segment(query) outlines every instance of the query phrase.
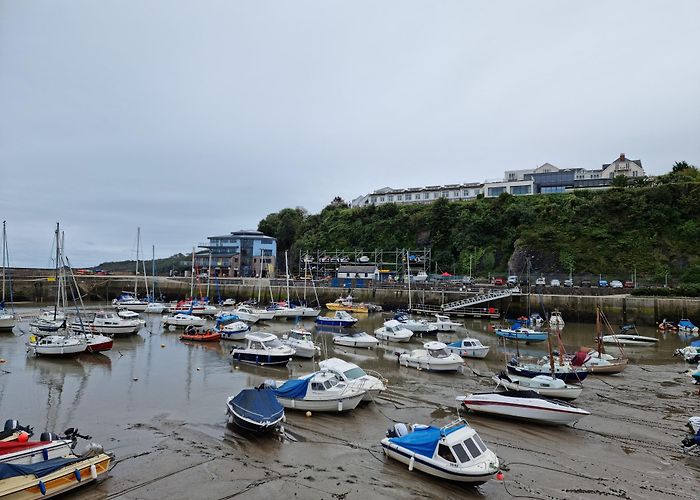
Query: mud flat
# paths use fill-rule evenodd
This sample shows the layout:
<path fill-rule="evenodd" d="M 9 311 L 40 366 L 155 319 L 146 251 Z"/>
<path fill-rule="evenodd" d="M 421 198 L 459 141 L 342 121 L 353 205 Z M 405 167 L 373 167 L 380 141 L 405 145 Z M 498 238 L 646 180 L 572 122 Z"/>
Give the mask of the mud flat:
<path fill-rule="evenodd" d="M 294 361 L 287 370 L 230 365 L 227 355 L 234 342 L 203 346 L 179 342 L 177 333 L 160 329 L 160 317 L 151 317 L 139 335 L 115 341 L 115 349 L 104 355 L 82 355 L 74 359 L 56 360 L 28 357 L 24 350 L 26 324 L 0 337 L 0 356 L 7 362 L 0 366 L 0 415 L 33 425 L 38 432 L 75 426 L 117 455 L 116 465 L 107 481 L 74 494 L 74 498 L 169 499 L 284 498 L 366 499 L 371 498 L 517 498 L 558 499 L 585 498 L 697 498 L 700 481 L 700 459 L 683 455 L 679 445 L 687 417 L 700 412 L 700 399 L 683 362 L 670 354 L 685 341 L 669 334 L 655 348 L 630 350 L 631 366 L 620 376 L 588 378 L 576 404 L 592 412 L 573 427 L 548 427 L 459 413 L 453 398 L 461 394 L 494 388 L 490 376 L 501 367 L 505 356 L 485 322 L 470 322 L 460 336 L 472 335 L 493 347 L 486 361 L 469 361 L 463 374 L 434 374 L 397 366 L 394 348 L 371 350 L 333 349 L 330 333 L 316 334 L 325 355 L 340 357 L 380 372 L 389 380 L 390 389 L 375 402 L 344 415 L 312 415 L 288 411 L 283 434 L 264 438 L 245 436 L 225 425 L 225 398 L 244 387 L 312 371 L 313 363 Z M 414 471 L 383 456 L 379 442 L 392 421 L 444 424 L 463 415 L 502 460 L 505 482 L 492 481 L 477 488 L 446 483 Z M 567 324 L 564 330 L 567 347 L 590 343 L 591 325 Z M 369 331 L 381 324 L 380 315 L 361 320 L 359 328 Z M 271 323 L 265 330 L 281 333 L 292 323 Z M 524 352 L 540 355 L 544 346 L 522 346 Z M 416 340 L 404 347 L 419 348 Z"/>

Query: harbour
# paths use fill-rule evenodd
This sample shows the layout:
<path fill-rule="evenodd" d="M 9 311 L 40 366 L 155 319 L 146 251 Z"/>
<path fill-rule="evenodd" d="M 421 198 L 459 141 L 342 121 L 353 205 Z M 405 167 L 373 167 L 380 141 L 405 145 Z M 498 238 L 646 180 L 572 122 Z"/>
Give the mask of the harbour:
<path fill-rule="evenodd" d="M 639 327 L 640 333 L 660 338 L 657 347 L 625 349 L 631 365 L 622 375 L 586 379 L 576 404 L 592 413 L 573 426 L 552 427 L 467 414 L 455 401 L 456 396 L 493 389 L 492 375 L 502 369 L 504 360 L 512 355 L 516 347 L 499 345 L 489 321 L 466 319 L 456 333 L 438 333 L 437 339 L 446 342 L 466 336 L 475 337 L 492 348 L 485 360 L 467 359 L 463 371 L 454 374 L 425 372 L 399 366 L 396 354 L 421 345 L 421 338 L 406 344 L 385 344 L 372 350 L 334 346 L 332 333 L 316 330 L 312 320 L 301 320 L 321 349 L 321 358 L 338 357 L 382 374 L 388 381 L 388 389 L 373 402 L 340 415 L 287 411 L 283 434 L 254 438 L 226 424 L 224 399 L 246 387 L 254 387 L 269 379 L 287 379 L 314 371 L 316 360 L 293 359 L 286 368 L 260 367 L 231 362 L 229 350 L 241 342 L 192 343 L 179 340 L 179 331 L 162 328 L 160 315 L 145 315 L 146 324 L 137 335 L 115 337 L 112 351 L 62 359 L 28 356 L 24 348 L 29 329 L 25 320 L 11 333 L 0 333 L 0 407 L 13 410 L 5 415 L 47 430 L 75 426 L 96 436 L 116 454 L 116 464 L 107 481 L 75 493 L 75 498 L 181 498 L 280 497 L 280 493 L 301 498 L 363 498 L 369 490 L 388 498 L 442 497 L 447 498 L 510 498 L 519 494 L 537 498 L 585 498 L 614 495 L 629 498 L 668 497 L 695 498 L 695 480 L 700 472 L 696 459 L 683 454 L 678 444 L 687 415 L 700 413 L 700 401 L 687 373 L 689 366 L 672 352 L 687 343 L 680 335 Z M 379 441 L 393 421 L 442 424 L 464 416 L 500 458 L 504 481 L 490 481 L 476 488 L 446 483 L 384 458 Z M 593 325 L 568 321 L 561 335 L 568 351 L 593 344 Z M 361 316 L 355 329 L 372 332 L 391 316 L 387 312 Z M 252 328 L 281 335 L 295 324 L 290 321 L 275 321 Z M 522 344 L 521 355 L 542 356 L 545 347 Z M 21 317 L 31 317 L 38 308 L 17 308 Z"/>

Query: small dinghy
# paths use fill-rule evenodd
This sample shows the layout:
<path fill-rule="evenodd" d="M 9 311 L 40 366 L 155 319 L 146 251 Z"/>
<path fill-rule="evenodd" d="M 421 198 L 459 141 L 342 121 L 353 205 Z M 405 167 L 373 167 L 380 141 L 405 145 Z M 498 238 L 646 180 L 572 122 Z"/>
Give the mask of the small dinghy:
<path fill-rule="evenodd" d="M 234 322 L 226 324 L 222 327 L 218 329 L 222 339 L 227 340 L 244 340 L 246 333 L 250 330 L 250 326 L 246 323 L 242 321 L 234 321 Z"/>
<path fill-rule="evenodd" d="M 634 325 L 623 325 L 621 328 L 619 333 L 611 335 L 602 336 L 602 342 L 606 344 L 615 344 L 631 346 L 653 346 L 659 343 L 659 339 L 652 337 L 643 336 L 638 333 Z"/>
<path fill-rule="evenodd" d="M 437 477 L 454 481 L 470 483 L 476 485 L 485 483 L 499 471 L 499 461 L 495 453 L 488 449 L 475 430 L 461 419 L 441 428 L 417 424 L 410 426 L 400 423 L 389 429 L 386 436 L 381 442 L 385 455 L 408 465 L 409 471 L 418 470 Z"/>
<path fill-rule="evenodd" d="M 350 411 L 357 407 L 365 395 L 365 390 L 351 387 L 339 379 L 335 374 L 328 371 L 320 371 L 302 379 L 294 379 L 284 382 L 279 388 L 275 388 L 275 394 L 281 405 L 288 409 L 307 411 L 338 412 Z"/>
<path fill-rule="evenodd" d="M 447 348 L 452 352 L 460 356 L 465 357 L 481 359 L 485 357 L 488 353 L 490 348 L 489 346 L 484 346 L 478 339 L 472 338 L 466 338 L 447 344 Z"/>
<path fill-rule="evenodd" d="M 372 401 L 386 389 L 386 380 L 380 373 L 370 370 L 364 370 L 357 365 L 338 358 L 330 358 L 319 363 L 320 368 L 333 373 L 350 387 L 366 391 L 362 401 Z"/>
<path fill-rule="evenodd" d="M 506 372 L 502 371 L 493 378 L 497 385 L 511 391 L 533 391 L 545 397 L 574 400 L 582 393 L 582 386 L 567 384 L 562 380 L 554 378 L 549 375 L 540 375 L 530 378 L 507 374 Z"/>
<path fill-rule="evenodd" d="M 349 347 L 368 348 L 377 347 L 380 343 L 378 339 L 364 332 L 354 332 L 352 333 L 337 335 L 333 337 L 333 343 L 337 345 Z"/>
<path fill-rule="evenodd" d="M 591 415 L 588 411 L 576 407 L 562 401 L 545 399 L 534 391 L 506 391 L 502 392 L 477 393 L 458 398 L 466 408 L 475 412 L 530 421 L 552 425 L 565 425 L 575 423 L 584 416 Z"/>
<path fill-rule="evenodd" d="M 205 342 L 217 342 L 221 339 L 221 335 L 219 332 L 212 330 L 201 330 L 194 327 L 187 327 L 184 333 L 180 336 L 180 340 L 186 341 Z"/>
<path fill-rule="evenodd" d="M 461 356 L 449 351 L 444 343 L 435 341 L 424 343 L 424 349 L 420 349 L 400 354 L 398 360 L 400 365 L 428 371 L 457 371 L 461 369 L 464 363 Z"/>
<path fill-rule="evenodd" d="M 166 307 L 163 303 L 157 302 L 149 302 L 143 312 L 147 314 L 162 314 Z"/>
<path fill-rule="evenodd" d="M 320 356 L 321 351 L 319 346 L 315 345 L 313 341 L 311 332 L 300 328 L 298 329 L 293 329 L 282 337 L 281 342 L 295 350 L 295 356 L 303 358 L 312 358 L 316 356 Z"/>
<path fill-rule="evenodd" d="M 77 443 L 77 438 L 90 439 L 92 437 L 80 435 L 76 429 L 71 428 L 66 430 L 64 437 L 53 433 L 45 432 L 41 434 L 39 441 L 33 441 L 23 440 L 22 441 L 16 440 L 8 442 L 0 442 L 0 463 L 22 464 L 24 465 L 36 463 L 55 458 L 71 455 Z M 6 423 L 6 427 L 12 422 L 17 422 L 9 419 Z"/>
<path fill-rule="evenodd" d="M 446 315 L 435 314 L 436 321 L 428 323 L 432 329 L 442 332 L 452 332 L 456 331 L 458 327 L 464 326 L 460 323 L 454 322 Z"/>
<path fill-rule="evenodd" d="M 396 320 L 389 320 L 384 323 L 383 327 L 376 329 L 374 332 L 375 337 L 380 340 L 395 342 L 409 342 L 413 334 L 413 332 L 405 328 L 401 323 Z"/>
<path fill-rule="evenodd" d="M 163 316 L 162 321 L 163 326 L 185 327 L 190 326 L 195 326 L 199 327 L 204 326 L 206 320 L 204 318 L 195 316 L 190 314 L 178 313 L 174 315 Z"/>
<path fill-rule="evenodd" d="M 574 356 L 571 361 L 571 366 L 583 366 L 590 374 L 599 374 L 608 375 L 620 373 L 627 367 L 628 360 L 624 358 L 617 358 L 604 352 L 592 351 L 587 352 L 579 351 Z"/>
<path fill-rule="evenodd" d="M 229 424 L 234 424 L 245 430 L 257 433 L 265 433 L 276 428 L 285 418 L 284 409 L 277 400 L 273 390 L 263 387 L 244 389 L 235 396 L 227 398 L 227 416 Z"/>
<path fill-rule="evenodd" d="M 549 325 L 552 327 L 557 327 L 559 328 L 564 327 L 565 323 L 562 316 L 560 311 L 556 308 L 551 314 L 549 320 Z"/>
<path fill-rule="evenodd" d="M 686 362 L 691 363 L 696 363 L 700 362 L 700 341 L 693 341 L 690 345 L 683 348 L 676 349 L 673 356 L 682 356 Z"/>
<path fill-rule="evenodd" d="M 678 323 L 678 330 L 682 332 L 697 333 L 699 330 L 697 326 L 692 323 L 689 319 L 681 319 Z"/>
<path fill-rule="evenodd" d="M 686 425 L 688 429 L 688 434 L 682 441 L 684 451 L 689 453 L 700 454 L 700 416 L 691 416 Z"/>
<path fill-rule="evenodd" d="M 136 319 L 140 318 L 138 313 L 122 307 L 118 307 L 117 310 L 117 314 L 120 318 L 125 319 Z"/>
<path fill-rule="evenodd" d="M 215 315 L 215 319 L 217 328 L 221 328 L 223 326 L 231 323 L 240 319 L 238 315 L 228 312 L 221 311 Z"/>
<path fill-rule="evenodd" d="M 658 330 L 663 331 L 668 331 L 673 332 L 678 331 L 678 327 L 675 323 L 668 321 L 664 318 L 657 326 Z"/>
<path fill-rule="evenodd" d="M 357 323 L 358 319 L 354 317 L 347 312 L 342 310 L 335 312 L 333 316 L 317 316 L 315 320 L 316 324 L 323 326 L 327 326 L 350 327 Z"/>
<path fill-rule="evenodd" d="M 245 337 L 247 344 L 245 348 L 235 348 L 231 350 L 232 360 L 246 363 L 265 366 L 274 365 L 286 365 L 295 353 L 294 349 L 281 343 L 280 341 L 274 334 L 261 332 L 255 332 L 251 333 L 247 333 Z"/>

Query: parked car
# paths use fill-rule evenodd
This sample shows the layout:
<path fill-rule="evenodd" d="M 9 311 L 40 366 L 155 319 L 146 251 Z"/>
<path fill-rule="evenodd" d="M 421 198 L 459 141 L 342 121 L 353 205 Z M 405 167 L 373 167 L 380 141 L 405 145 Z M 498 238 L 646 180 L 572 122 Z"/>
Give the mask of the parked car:
<path fill-rule="evenodd" d="M 498 278 L 494 278 L 493 284 L 497 286 L 502 286 L 506 284 L 506 279 L 502 277 L 496 277 Z"/>
<path fill-rule="evenodd" d="M 609 286 L 609 284 L 607 280 L 600 279 L 598 282 L 598 287 L 604 288 Z"/>
<path fill-rule="evenodd" d="M 508 275 L 507 283 L 508 285 L 513 286 L 517 285 L 518 281 L 518 277 L 514 275 L 510 275 L 509 277 Z"/>
<path fill-rule="evenodd" d="M 634 281 L 628 280 L 626 281 L 624 281 L 623 286 L 625 288 L 634 288 Z"/>
<path fill-rule="evenodd" d="M 582 281 L 581 279 L 580 286 L 583 287 L 590 287 L 591 285 L 591 281 L 587 279 L 583 279 Z"/>
<path fill-rule="evenodd" d="M 542 277 L 537 278 L 535 284 L 538 285 L 546 285 L 546 281 L 545 277 L 541 276 Z"/>
<path fill-rule="evenodd" d="M 563 284 L 564 287 L 573 287 L 573 280 L 571 279 L 566 279 Z"/>
<path fill-rule="evenodd" d="M 472 283 L 472 277 L 468 276 L 463 276 L 462 279 L 462 284 L 467 285 L 473 284 Z"/>
<path fill-rule="evenodd" d="M 623 283 L 619 280 L 612 280 L 610 283 L 610 287 L 613 288 L 623 288 Z"/>
<path fill-rule="evenodd" d="M 556 279 L 552 279 L 550 282 L 550 286 L 553 287 L 557 287 L 561 286 L 560 281 L 561 280 Z"/>

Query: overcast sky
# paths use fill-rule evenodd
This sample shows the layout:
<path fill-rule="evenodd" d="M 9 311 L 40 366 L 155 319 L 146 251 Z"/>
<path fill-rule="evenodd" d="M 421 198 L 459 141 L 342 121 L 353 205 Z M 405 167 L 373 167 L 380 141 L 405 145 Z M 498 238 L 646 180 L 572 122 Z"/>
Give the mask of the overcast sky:
<path fill-rule="evenodd" d="M 596 168 L 623 153 L 642 161 L 649 175 L 666 172 L 677 159 L 700 163 L 700 1 L 628 1 L 426 1 L 246 1 L 73 1 L 0 0 L 0 217 L 6 220 L 13 266 L 48 266 L 54 223 L 60 221 L 66 233 L 67 254 L 78 267 L 135 257 L 136 226 L 141 226 L 144 246 L 162 256 L 186 251 L 209 236 L 256 226 L 261 217 L 285 207 L 302 206 L 315 213 L 338 195 L 348 200 L 384 186 L 403 187 L 497 179 L 508 169 L 531 168 L 548 161 L 560 167 Z"/>

